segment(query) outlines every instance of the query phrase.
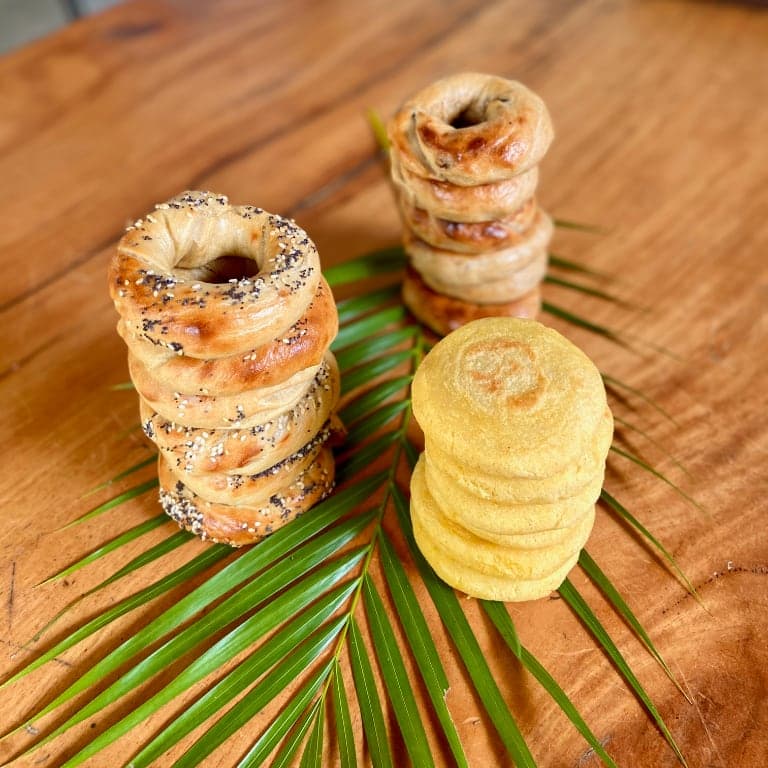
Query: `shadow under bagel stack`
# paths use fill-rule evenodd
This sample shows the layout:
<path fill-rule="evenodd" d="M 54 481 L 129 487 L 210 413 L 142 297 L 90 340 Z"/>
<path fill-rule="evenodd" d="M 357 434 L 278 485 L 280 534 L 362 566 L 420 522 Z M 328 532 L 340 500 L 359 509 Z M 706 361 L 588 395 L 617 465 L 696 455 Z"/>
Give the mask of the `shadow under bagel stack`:
<path fill-rule="evenodd" d="M 120 316 L 117 329 L 127 345 L 130 376 L 139 394 L 143 430 L 159 449 L 158 468 L 162 508 L 184 528 L 208 540 L 238 546 L 258 541 L 304 512 L 328 494 L 334 483 L 334 461 L 328 440 L 338 428 L 334 413 L 339 397 L 339 370 L 329 347 L 339 328 L 334 298 L 321 273 L 317 250 L 305 232 L 292 221 L 251 206 L 232 206 L 224 196 L 195 191 L 176 196 L 127 228 L 109 267 L 110 292 Z"/>
<path fill-rule="evenodd" d="M 419 320 L 442 336 L 473 319 L 492 316 L 536 317 L 541 305 L 540 283 L 546 272 L 548 247 L 553 231 L 552 219 L 539 207 L 534 196 L 538 181 L 538 165 L 551 143 L 554 134 L 547 109 L 540 97 L 518 82 L 479 73 L 461 73 L 439 80 L 416 94 L 403 105 L 388 124 L 391 175 L 404 227 L 404 245 L 410 262 L 403 286 L 403 301 Z"/>
<path fill-rule="evenodd" d="M 473 597 L 504 601 L 518 601 L 542 598 L 562 583 L 591 532 L 614 428 L 600 372 L 581 350 L 555 331 L 529 319 L 489 318 L 473 321 L 439 341 L 420 364 L 413 382 L 412 409 L 425 437 L 425 446 L 413 473 L 411 483 L 411 515 L 416 543 L 437 574 L 447 583 Z"/>

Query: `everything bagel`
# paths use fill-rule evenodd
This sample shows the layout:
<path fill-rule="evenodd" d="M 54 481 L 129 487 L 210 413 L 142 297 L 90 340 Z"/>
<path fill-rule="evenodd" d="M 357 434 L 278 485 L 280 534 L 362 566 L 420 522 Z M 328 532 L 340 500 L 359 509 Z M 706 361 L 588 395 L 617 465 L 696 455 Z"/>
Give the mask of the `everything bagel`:
<path fill-rule="evenodd" d="M 331 450 L 324 446 L 315 460 L 288 486 L 256 503 L 235 505 L 208 501 L 199 497 L 181 481 L 174 478 L 161 455 L 158 461 L 158 472 L 161 489 L 160 499 L 163 510 L 183 528 L 199 536 L 203 539 L 236 547 L 259 541 L 305 512 L 327 495 L 333 487 L 334 461 Z"/>
<path fill-rule="evenodd" d="M 292 408 L 265 422 L 242 429 L 207 429 L 182 425 L 161 416 L 144 401 L 140 400 L 142 428 L 146 436 L 155 443 L 170 465 L 176 468 L 176 474 L 183 472 L 185 476 L 214 472 L 256 474 L 278 463 L 301 448 L 330 419 L 339 399 L 340 378 L 335 359 L 329 356 L 325 364 L 321 365 L 310 388 L 302 399 Z"/>
<path fill-rule="evenodd" d="M 166 387 L 181 392 L 205 395 L 215 392 L 219 395 L 237 394 L 258 387 L 270 387 L 285 381 L 300 371 L 318 365 L 338 330 L 338 322 L 334 299 L 326 281 L 321 278 L 316 292 L 306 311 L 298 321 L 280 332 L 279 337 L 245 353 L 205 360 L 175 353 L 166 347 L 151 343 L 143 335 L 138 337 L 130 332 L 122 319 L 118 324 L 118 330 L 131 351 L 153 378 Z"/>
<path fill-rule="evenodd" d="M 251 206 L 230 206 L 226 197 L 200 192 L 189 192 L 157 206 L 155 211 L 131 226 L 121 240 L 109 270 L 110 293 L 129 333 L 176 353 L 206 359 L 225 357 L 269 343 L 302 317 L 316 292 L 321 277 L 318 253 L 310 238 L 294 222 Z M 252 264 L 252 274 L 215 283 L 218 262 L 235 258 Z"/>

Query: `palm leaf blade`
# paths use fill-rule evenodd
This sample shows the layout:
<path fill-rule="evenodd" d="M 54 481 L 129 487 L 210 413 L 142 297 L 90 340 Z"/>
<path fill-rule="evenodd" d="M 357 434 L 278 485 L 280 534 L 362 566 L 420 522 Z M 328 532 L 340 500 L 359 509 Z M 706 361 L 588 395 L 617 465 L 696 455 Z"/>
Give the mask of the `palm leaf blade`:
<path fill-rule="evenodd" d="M 80 516 L 73 521 L 63 526 L 61 530 L 65 530 L 73 526 L 91 519 L 149 491 L 158 487 L 159 483 L 158 479 L 154 477 L 127 490 L 94 508 Z"/>
<path fill-rule="evenodd" d="M 676 426 L 679 426 L 678 422 L 674 419 L 670 413 L 663 408 L 654 400 L 639 389 L 631 386 L 612 376 L 604 373 L 600 373 L 608 389 L 612 387 L 626 390 L 640 399 L 649 405 L 666 419 Z"/>
<path fill-rule="evenodd" d="M 164 514 L 160 514 L 140 524 L 117 536 L 108 542 L 94 550 L 84 557 L 41 582 L 38 586 L 62 579 L 71 574 L 126 544 L 164 524 L 169 522 L 169 518 Z"/>
<path fill-rule="evenodd" d="M 684 696 L 688 697 L 679 684 L 671 670 L 653 643 L 650 637 L 616 588 L 585 549 L 579 555 L 579 564 L 589 577 L 603 593 L 615 609 L 631 627 L 635 633 L 667 675 Z"/>
<path fill-rule="evenodd" d="M 507 611 L 502 603 L 487 601 L 482 601 L 483 608 L 510 649 L 528 671 L 532 674 L 571 721 L 577 729 L 608 768 L 617 768 L 613 760 L 605 751 L 603 746 L 583 719 L 580 714 L 567 695 L 548 672 L 528 650 L 521 646 L 513 623 Z"/>
<path fill-rule="evenodd" d="M 197 538 L 187 531 L 181 530 L 152 546 L 134 558 L 103 581 L 85 593 L 84 596 L 91 594 L 128 575 L 179 547 Z"/>
<path fill-rule="evenodd" d="M 636 455 L 617 446 L 612 443 L 610 450 L 622 457 L 634 463 L 672 488 L 677 493 L 700 511 L 706 513 L 706 511 L 702 505 L 669 478 Z"/>
<path fill-rule="evenodd" d="M 405 256 L 402 246 L 396 246 L 367 253 L 360 257 L 324 269 L 324 276 L 331 287 L 343 285 L 367 279 L 367 278 L 400 270 L 405 266 Z"/>
<path fill-rule="evenodd" d="M 475 690 L 504 745 L 519 768 L 535 768 L 535 762 L 487 664 L 483 653 L 453 590 L 438 578 L 420 552 L 414 539 L 408 515 L 408 505 L 399 489 L 393 496 L 402 530 L 425 585 L 445 627 L 448 632 L 473 683 Z"/>
<path fill-rule="evenodd" d="M 351 392 L 380 376 L 393 370 L 413 358 L 413 352 L 409 348 L 383 357 L 376 358 L 344 374 L 341 389 L 343 394 Z"/>
<path fill-rule="evenodd" d="M 402 400 L 386 404 L 369 414 L 364 418 L 360 420 L 348 431 L 347 438 L 349 444 L 353 445 L 364 440 L 376 433 L 376 431 L 387 424 L 409 407 L 410 403 L 406 400 Z"/>
<path fill-rule="evenodd" d="M 570 311 L 546 301 L 542 302 L 542 311 L 552 315 L 591 332 L 608 339 L 622 346 L 626 346 L 626 343 L 613 331 L 606 327 L 590 321 Z"/>
<path fill-rule="evenodd" d="M 388 327 L 402 321 L 405 317 L 405 308 L 400 305 L 394 305 L 365 316 L 341 327 L 331 347 L 333 351 L 340 350 L 356 342 L 363 340 Z"/>
<path fill-rule="evenodd" d="M 305 747 L 300 764 L 300 768 L 321 768 L 323 742 L 324 728 L 324 720 L 321 716 L 317 716 L 309 738 Z"/>
<path fill-rule="evenodd" d="M 300 518 L 291 525 L 280 529 L 268 538 L 217 573 L 135 634 L 101 660 L 36 714 L 36 718 L 41 717 L 101 679 L 149 645 L 170 632 L 218 598 L 271 563 L 305 539 L 306 531 L 318 531 L 347 511 L 347 505 L 354 506 L 354 500 L 360 501 L 361 486 L 369 486 L 371 482 L 367 480 L 318 505 L 313 514 Z M 358 525 L 354 524 L 345 528 L 340 537 L 338 531 L 331 531 L 328 538 L 319 545 L 333 551 L 340 540 L 354 535 Z M 343 495 L 345 503 L 339 503 Z"/>
<path fill-rule="evenodd" d="M 359 295 L 337 302 L 338 321 L 340 325 L 346 324 L 359 317 L 372 311 L 380 309 L 382 305 L 392 301 L 400 294 L 400 285 L 396 283 L 376 290 Z"/>
<path fill-rule="evenodd" d="M 341 618 L 328 625 L 297 647 L 290 650 L 280 664 L 276 666 L 202 736 L 190 748 L 181 758 L 174 763 L 173 768 L 191 768 L 197 765 L 215 749 L 239 729 L 246 725 L 250 719 L 281 693 L 321 656 L 341 630 L 346 620 Z"/>
<path fill-rule="evenodd" d="M 133 758 L 131 765 L 140 768 L 147 766 L 220 709 L 224 705 L 238 695 L 275 664 L 284 658 L 322 626 L 349 594 L 350 587 L 341 585 L 298 616 L 290 621 L 249 656 L 176 717 Z"/>
<path fill-rule="evenodd" d="M 356 421 L 364 417 L 377 407 L 408 387 L 411 381 L 411 375 L 385 380 L 355 398 L 344 406 L 339 415 L 345 425 L 350 426 Z"/>
<path fill-rule="evenodd" d="M 295 710 L 299 709 L 299 705 L 311 699 L 321 684 L 325 670 L 320 670 L 307 684 L 302 690 L 302 696 L 297 695 L 280 713 L 265 731 L 243 760 L 238 764 L 237 768 L 262 765 L 265 757 L 272 749 L 288 731 L 295 720 Z M 308 708 L 295 724 L 292 732 L 283 742 L 270 768 L 286 768 L 293 764 L 293 760 L 301 742 L 304 738 L 318 712 L 320 701 L 318 698 L 312 706 Z M 315 687 L 311 685 L 313 681 L 317 683 Z M 264 739 L 264 747 L 259 745 Z"/>
<path fill-rule="evenodd" d="M 602 272 L 589 268 L 578 262 L 567 259 L 557 254 L 548 253 L 548 261 L 549 265 L 563 270 L 575 272 L 599 278 L 608 278 L 609 276 Z"/>
<path fill-rule="evenodd" d="M 695 588 L 686 575 L 682 570 L 673 556 L 663 544 L 636 518 L 614 497 L 603 488 L 600 497 L 611 510 L 625 520 L 645 537 L 660 553 L 680 579 L 685 587 L 692 595 L 698 599 L 698 594 Z"/>
<path fill-rule="evenodd" d="M 609 635 L 583 598 L 567 578 L 558 590 L 565 601 L 582 621 L 608 655 L 622 676 L 641 701 L 657 725 L 682 765 L 688 766 L 675 740 L 655 706 Z"/>
<path fill-rule="evenodd" d="M 426 620 L 393 545 L 385 533 L 381 533 L 381 553 L 383 570 L 398 616 L 423 679 L 432 704 L 457 765 L 461 768 L 468 768 L 468 763 L 455 725 L 446 704 L 445 697 L 448 687 L 448 680 Z"/>
<path fill-rule="evenodd" d="M 369 752 L 374 768 L 394 768 L 391 750 L 387 736 L 381 702 L 375 684 L 373 673 L 359 627 L 355 619 L 351 616 L 349 627 L 349 650 L 353 676 L 365 737 L 369 747 Z"/>
<path fill-rule="evenodd" d="M 136 463 L 125 470 L 119 473 L 109 480 L 103 482 L 94 487 L 89 491 L 84 494 L 82 498 L 89 496 L 114 484 L 147 466 L 157 461 L 156 453 Z"/>
<path fill-rule="evenodd" d="M 357 448 L 346 458 L 337 465 L 337 475 L 341 481 L 354 477 L 360 470 L 370 467 L 393 443 L 399 439 L 399 434 L 397 430 L 393 430 L 378 436 L 373 440 L 362 447 Z"/>
<path fill-rule="evenodd" d="M 355 366 L 384 354 L 391 354 L 399 345 L 412 340 L 418 331 L 413 325 L 400 328 L 370 337 L 348 346 L 336 353 L 337 361 L 341 370 L 346 371 Z"/>
<path fill-rule="evenodd" d="M 33 671 L 93 634 L 103 627 L 125 614 L 186 581 L 210 567 L 231 553 L 230 549 L 222 545 L 208 548 L 194 559 L 170 574 L 108 609 L 79 628 L 3 682 L 0 688 L 7 686 Z M 56 621 L 55 617 L 48 625 L 49 626 Z"/>
<path fill-rule="evenodd" d="M 344 687 L 341 670 L 337 660 L 334 665 L 331 682 L 332 688 L 332 698 L 335 726 L 336 740 L 339 754 L 340 768 L 356 768 L 356 753 L 349 704 Z"/>
<path fill-rule="evenodd" d="M 99 735 L 75 756 L 77 762 L 72 762 L 73 766 L 96 754 L 100 750 L 125 734 L 156 711 L 212 672 L 224 665 L 281 623 L 285 617 L 296 614 L 334 585 L 358 563 L 364 553 L 357 551 L 325 564 L 301 582 L 277 597 L 240 624 L 198 657 L 170 683 L 159 692 L 141 704 L 120 721 Z M 347 586 L 330 593 L 316 605 L 305 621 L 319 615 L 319 621 L 315 620 L 316 625 L 327 619 L 343 602 L 352 590 Z M 177 656 L 184 652 L 176 650 Z"/>
<path fill-rule="evenodd" d="M 367 574 L 363 580 L 363 599 L 370 625 L 372 638 L 384 684 L 386 688 L 408 753 L 412 764 L 420 766 L 434 766 L 430 749 L 407 672 L 382 600 Z"/>

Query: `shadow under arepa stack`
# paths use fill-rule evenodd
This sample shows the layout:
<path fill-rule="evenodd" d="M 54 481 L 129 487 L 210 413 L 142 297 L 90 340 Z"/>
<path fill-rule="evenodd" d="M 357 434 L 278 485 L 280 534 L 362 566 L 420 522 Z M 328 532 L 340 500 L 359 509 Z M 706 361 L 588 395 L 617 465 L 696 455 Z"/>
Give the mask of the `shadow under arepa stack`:
<path fill-rule="evenodd" d="M 534 196 L 538 180 L 538 165 L 554 138 L 550 118 L 542 99 L 520 83 L 485 74 L 461 73 L 435 82 L 407 101 L 388 124 L 392 180 L 405 229 L 404 242 L 410 265 L 403 286 L 403 300 L 418 319 L 442 335 L 476 318 L 495 316 L 535 317 L 541 307 L 540 283 L 546 271 L 548 246 L 553 232 L 552 220 L 538 205 Z"/>
<path fill-rule="evenodd" d="M 159 447 L 160 500 L 165 511 L 184 528 L 206 539 L 237 546 L 258 541 L 311 507 L 330 492 L 334 478 L 334 460 L 327 440 L 337 428 L 334 413 L 339 398 L 339 371 L 329 347 L 338 330 L 338 318 L 331 290 L 322 276 L 316 248 L 305 232 L 292 221 L 251 206 L 230 206 L 226 197 L 204 192 L 187 192 L 162 204 L 127 229 L 110 264 L 109 285 L 120 318 L 117 329 L 129 348 L 129 372 L 140 397 L 143 432 Z"/>
<path fill-rule="evenodd" d="M 508 602 L 542 598 L 562 583 L 591 532 L 614 426 L 600 373 L 585 354 L 560 334 L 530 319 L 490 318 L 473 321 L 440 340 L 420 364 L 413 382 L 412 410 L 425 435 L 425 448 L 413 473 L 411 483 L 411 516 L 417 544 L 438 575 L 448 584 L 474 597 Z"/>

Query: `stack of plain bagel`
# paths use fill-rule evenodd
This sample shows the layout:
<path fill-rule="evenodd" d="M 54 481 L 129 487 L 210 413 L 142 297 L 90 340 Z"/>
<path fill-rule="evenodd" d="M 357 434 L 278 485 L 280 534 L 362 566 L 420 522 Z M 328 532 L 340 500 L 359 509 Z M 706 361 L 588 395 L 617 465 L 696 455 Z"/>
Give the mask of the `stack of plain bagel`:
<path fill-rule="evenodd" d="M 321 275 L 317 249 L 304 231 L 291 221 L 251 206 L 232 206 L 224 196 L 203 192 L 187 192 L 162 204 L 127 229 L 110 264 L 110 291 L 120 316 L 118 329 L 129 349 L 129 373 L 140 396 L 143 431 L 159 447 L 160 500 L 165 511 L 186 529 L 206 539 L 238 546 L 259 540 L 303 512 L 330 492 L 334 479 L 334 463 L 328 440 L 336 428 L 334 412 L 339 396 L 339 371 L 329 347 L 338 330 L 338 318 L 331 290 Z"/>
<path fill-rule="evenodd" d="M 462 73 L 435 82 L 407 101 L 388 124 L 392 180 L 405 229 L 404 241 L 410 264 L 403 286 L 404 301 L 417 318 L 442 335 L 476 318 L 502 315 L 534 318 L 540 307 L 540 283 L 546 271 L 548 246 L 553 232 L 552 220 L 538 205 L 534 196 L 538 180 L 538 165 L 554 137 L 550 118 L 542 99 L 520 83 L 484 74 Z"/>

